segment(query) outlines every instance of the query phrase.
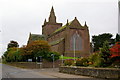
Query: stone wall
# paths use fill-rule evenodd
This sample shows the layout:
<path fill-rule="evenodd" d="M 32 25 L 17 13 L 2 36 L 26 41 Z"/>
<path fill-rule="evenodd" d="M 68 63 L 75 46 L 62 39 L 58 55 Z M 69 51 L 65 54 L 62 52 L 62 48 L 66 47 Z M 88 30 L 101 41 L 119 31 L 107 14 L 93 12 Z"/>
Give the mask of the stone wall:
<path fill-rule="evenodd" d="M 30 69 L 34 69 L 45 68 L 52 68 L 53 66 L 53 62 L 49 62 L 45 60 L 44 60 L 41 65 L 39 63 L 33 62 L 17 62 L 7 63 L 7 64 L 18 67 Z M 54 62 L 54 67 L 57 68 L 60 66 L 61 62 L 62 61 L 58 60 Z"/>
<path fill-rule="evenodd" d="M 59 68 L 59 72 L 61 72 L 71 74 L 75 74 L 79 75 L 88 76 L 102 78 L 106 78 L 119 79 L 120 77 L 120 69 L 112 68 L 93 68 L 89 67 L 91 68 L 85 67 L 65 67 L 63 66 Z"/>

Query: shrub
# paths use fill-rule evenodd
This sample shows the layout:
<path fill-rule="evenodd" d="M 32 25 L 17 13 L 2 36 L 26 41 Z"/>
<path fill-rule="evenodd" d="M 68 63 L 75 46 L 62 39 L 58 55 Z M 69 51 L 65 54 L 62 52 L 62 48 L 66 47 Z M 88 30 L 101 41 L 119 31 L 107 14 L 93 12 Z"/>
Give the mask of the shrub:
<path fill-rule="evenodd" d="M 92 66 L 97 67 L 101 67 L 103 64 L 104 60 L 99 53 L 95 53 L 90 56 L 89 57 L 89 65 Z"/>
<path fill-rule="evenodd" d="M 112 64 L 111 62 L 111 67 L 120 68 L 120 56 L 115 56 L 117 57 L 112 57 L 111 60 Z"/>
<path fill-rule="evenodd" d="M 64 62 L 64 66 L 71 66 L 74 62 L 74 60 L 72 59 L 66 59 Z"/>
<path fill-rule="evenodd" d="M 76 62 L 76 66 L 88 66 L 88 59 L 86 58 L 80 58 L 82 59 L 77 59 Z"/>

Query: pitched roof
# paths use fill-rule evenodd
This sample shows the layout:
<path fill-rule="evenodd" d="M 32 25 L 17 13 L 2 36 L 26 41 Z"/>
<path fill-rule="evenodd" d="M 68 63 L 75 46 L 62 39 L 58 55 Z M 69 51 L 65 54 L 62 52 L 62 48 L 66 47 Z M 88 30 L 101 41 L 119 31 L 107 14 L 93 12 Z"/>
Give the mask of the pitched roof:
<path fill-rule="evenodd" d="M 50 45 L 54 45 L 59 44 L 62 40 L 63 42 L 64 38 L 60 38 L 60 39 L 49 43 Z"/>
<path fill-rule="evenodd" d="M 75 19 L 69 22 L 68 21 L 67 19 L 67 24 L 61 27 L 54 31 L 51 35 L 52 35 L 64 29 L 69 26 L 69 28 L 78 28 L 83 29 L 87 27 L 86 21 L 85 20 L 85 25 L 83 26 L 80 24 L 76 17 L 75 18 Z"/>
<path fill-rule="evenodd" d="M 43 35 L 35 34 L 31 34 L 30 32 L 28 43 L 29 43 L 36 40 L 46 40 L 45 36 Z"/>
<path fill-rule="evenodd" d="M 79 28 L 83 29 L 83 28 L 87 27 L 87 25 L 85 21 L 85 26 L 82 26 L 79 22 L 75 16 L 75 19 L 69 22 L 68 21 L 67 19 L 67 24 L 61 27 L 54 31 L 51 35 L 52 35 L 58 32 L 63 30 L 68 26 L 71 28 Z"/>
<path fill-rule="evenodd" d="M 75 18 L 70 25 L 70 27 L 75 28 L 81 28 L 82 27 L 80 23 L 77 19 L 76 16 Z"/>
<path fill-rule="evenodd" d="M 59 28 L 53 32 L 53 34 L 58 32 L 64 29 L 72 23 L 72 21 L 67 24 Z"/>
<path fill-rule="evenodd" d="M 31 34 L 31 40 L 34 40 L 32 41 L 37 40 L 45 40 L 45 36 L 43 35 L 35 34 Z"/>

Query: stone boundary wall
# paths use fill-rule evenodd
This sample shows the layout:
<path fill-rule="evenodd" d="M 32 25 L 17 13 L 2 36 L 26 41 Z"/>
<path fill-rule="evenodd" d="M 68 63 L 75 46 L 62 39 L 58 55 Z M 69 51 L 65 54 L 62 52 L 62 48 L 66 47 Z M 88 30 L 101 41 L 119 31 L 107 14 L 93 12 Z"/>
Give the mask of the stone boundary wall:
<path fill-rule="evenodd" d="M 15 62 L 8 63 L 6 64 L 10 65 L 23 68 L 32 69 L 46 68 L 53 68 L 53 62 L 49 62 L 45 60 L 44 59 L 41 65 L 38 63 L 38 64 L 35 62 Z M 58 60 L 54 62 L 54 67 L 57 68 L 60 66 L 61 62 L 62 61 Z"/>
<path fill-rule="evenodd" d="M 105 78 L 116 79 L 120 79 L 120 69 L 112 68 L 99 68 L 85 67 L 78 67 L 74 66 L 72 67 L 63 66 L 59 67 L 59 72 L 71 74 L 81 75 L 86 76 L 88 76 L 100 78 Z"/>

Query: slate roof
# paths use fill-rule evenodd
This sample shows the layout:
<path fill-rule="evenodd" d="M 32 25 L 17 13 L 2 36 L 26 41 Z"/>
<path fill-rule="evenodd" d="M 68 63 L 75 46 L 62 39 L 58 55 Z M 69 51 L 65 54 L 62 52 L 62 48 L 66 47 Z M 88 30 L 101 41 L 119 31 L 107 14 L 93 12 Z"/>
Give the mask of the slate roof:
<path fill-rule="evenodd" d="M 53 34 L 58 32 L 64 29 L 69 25 L 73 22 L 72 21 L 67 24 L 59 28 L 53 32 Z"/>
<path fill-rule="evenodd" d="M 45 40 L 45 36 L 43 35 L 33 34 L 32 33 L 30 37 L 32 38 L 30 38 L 32 41 L 37 40 Z"/>
<path fill-rule="evenodd" d="M 46 40 L 45 36 L 43 35 L 35 34 L 31 34 L 30 32 L 28 43 L 29 43 L 36 40 Z"/>
<path fill-rule="evenodd" d="M 64 38 L 60 38 L 59 40 L 53 41 L 48 44 L 53 45 L 59 44 L 62 40 L 63 42 Z"/>

